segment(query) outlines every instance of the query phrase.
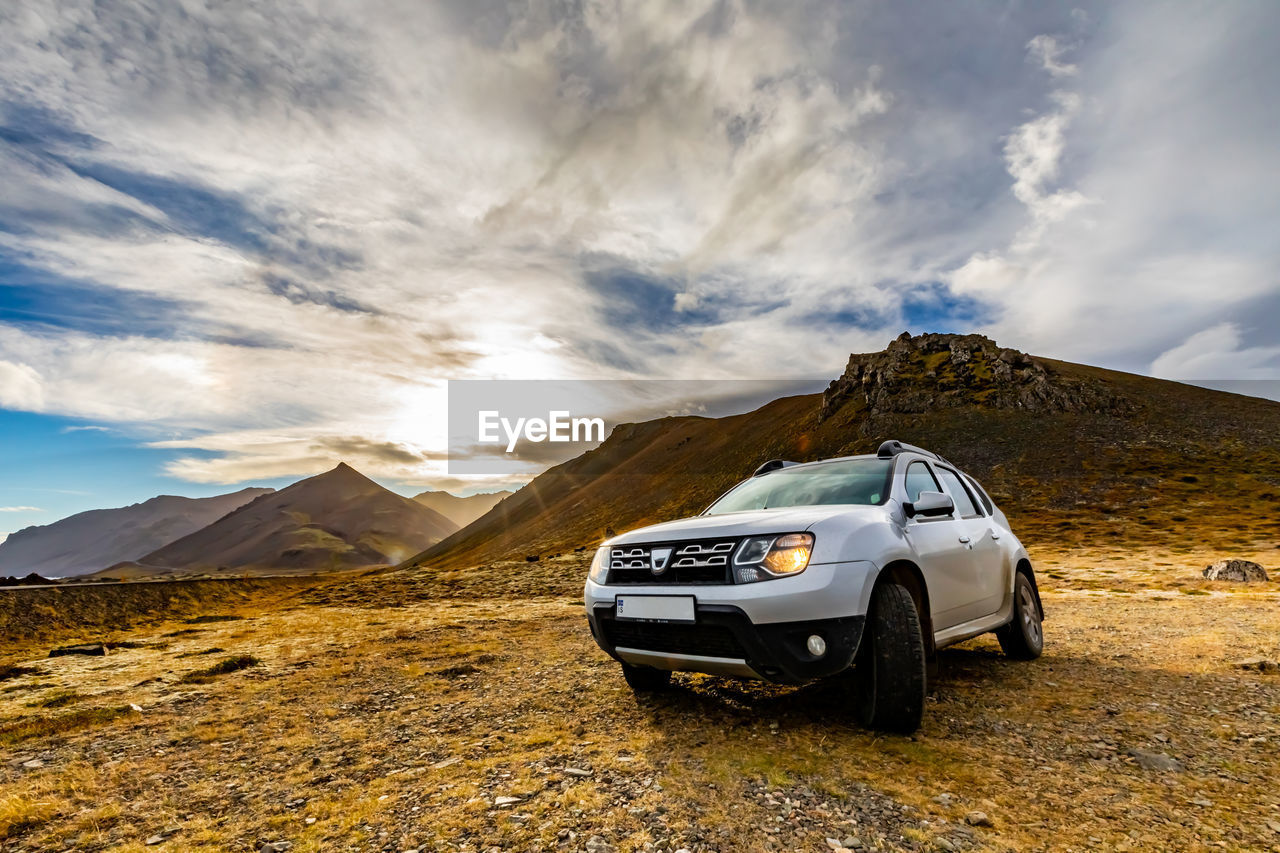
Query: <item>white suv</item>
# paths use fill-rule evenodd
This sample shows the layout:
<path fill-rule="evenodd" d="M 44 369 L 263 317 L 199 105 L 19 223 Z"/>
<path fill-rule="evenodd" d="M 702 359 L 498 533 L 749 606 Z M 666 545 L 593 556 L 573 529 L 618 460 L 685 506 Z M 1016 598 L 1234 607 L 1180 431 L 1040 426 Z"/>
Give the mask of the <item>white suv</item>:
<path fill-rule="evenodd" d="M 717 500 L 701 515 L 640 528 L 610 539 L 596 552 L 585 588 L 586 613 L 597 644 L 621 663 L 626 680 L 636 691 L 665 688 L 673 671 L 691 671 L 796 684 L 849 672 L 859 719 L 869 727 L 904 732 L 916 730 L 922 717 L 929 664 L 937 649 L 994 630 L 1007 655 L 1026 660 L 1041 655 L 1043 611 L 1031 562 L 1004 515 L 977 482 L 936 454 L 901 442 L 885 441 L 874 455 L 845 457 L 802 464 L 773 459 Z"/>

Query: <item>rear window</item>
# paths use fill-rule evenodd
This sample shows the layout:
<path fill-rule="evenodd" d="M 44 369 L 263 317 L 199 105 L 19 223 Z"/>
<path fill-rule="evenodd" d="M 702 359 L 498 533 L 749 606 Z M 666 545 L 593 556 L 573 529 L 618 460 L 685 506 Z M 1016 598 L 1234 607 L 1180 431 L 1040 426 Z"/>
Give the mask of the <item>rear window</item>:
<path fill-rule="evenodd" d="M 888 498 L 892 460 L 873 458 L 858 458 L 780 469 L 745 481 L 718 500 L 705 512 L 712 515 L 731 512 L 785 507 L 848 504 L 881 505 Z"/>
<path fill-rule="evenodd" d="M 983 487 L 973 478 L 965 473 L 964 477 L 967 483 L 970 485 L 985 509 L 987 515 L 993 515 L 994 511 L 993 503 Z"/>
<path fill-rule="evenodd" d="M 953 499 L 961 517 L 968 518 L 976 517 L 982 514 L 978 509 L 967 487 L 956 473 L 946 468 L 938 468 L 939 473 Z"/>

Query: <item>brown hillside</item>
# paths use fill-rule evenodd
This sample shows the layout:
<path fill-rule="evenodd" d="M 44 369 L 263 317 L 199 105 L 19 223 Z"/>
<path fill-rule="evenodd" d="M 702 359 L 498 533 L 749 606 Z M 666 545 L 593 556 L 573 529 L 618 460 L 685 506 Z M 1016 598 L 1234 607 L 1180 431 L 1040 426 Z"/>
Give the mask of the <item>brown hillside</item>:
<path fill-rule="evenodd" d="M 459 528 L 464 527 L 486 513 L 502 500 L 513 493 L 509 491 L 501 491 L 460 497 L 445 491 L 428 490 L 414 496 L 413 500 L 436 511 L 456 524 Z"/>
<path fill-rule="evenodd" d="M 33 572 L 49 577 L 83 576 L 122 561 L 133 560 L 197 531 L 256 498 L 274 491 L 268 488 L 247 488 L 234 493 L 205 498 L 192 498 L 164 495 L 131 506 L 82 512 L 46 525 L 30 527 L 10 535 L 0 546 L 0 574 L 24 575 Z"/>
<path fill-rule="evenodd" d="M 457 567 L 591 547 L 615 531 L 697 513 L 764 460 L 781 457 L 801 461 L 870 451 L 890 436 L 936 450 L 981 479 L 1027 541 L 1131 543 L 1155 542 L 1170 548 L 1257 543 L 1276 535 L 1273 519 L 1280 513 L 1280 403 L 1027 355 L 999 347 L 982 336 L 904 335 L 883 352 L 851 356 L 849 366 L 824 394 L 780 399 L 747 414 L 718 419 L 679 417 L 618 426 L 601 447 L 551 469 L 472 524 L 410 561 L 410 565 Z"/>
<path fill-rule="evenodd" d="M 144 566 L 181 570 L 185 573 L 224 570 L 295 572 L 339 569 L 398 562 L 458 530 L 455 524 L 429 508 L 391 492 L 343 463 L 330 471 L 299 482 L 258 499 L 206 527 L 138 560 Z"/>

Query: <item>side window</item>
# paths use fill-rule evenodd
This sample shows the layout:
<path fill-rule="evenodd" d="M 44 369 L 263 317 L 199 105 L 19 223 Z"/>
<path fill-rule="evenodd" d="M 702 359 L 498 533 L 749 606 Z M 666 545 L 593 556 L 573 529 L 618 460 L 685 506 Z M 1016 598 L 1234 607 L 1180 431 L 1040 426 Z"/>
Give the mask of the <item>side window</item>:
<path fill-rule="evenodd" d="M 956 473 L 946 468 L 939 467 L 938 471 L 953 499 L 960 516 L 964 518 L 980 517 L 981 513 L 978 509 L 968 489 Z"/>
<path fill-rule="evenodd" d="M 994 511 L 993 503 L 983 487 L 973 478 L 966 474 L 965 479 L 968 484 L 971 485 L 979 500 L 985 509 L 988 516 L 993 515 Z"/>
<path fill-rule="evenodd" d="M 908 465 L 905 477 L 905 486 L 908 501 L 917 501 L 920 493 L 924 491 L 942 491 L 937 481 L 925 463 L 916 461 Z"/>

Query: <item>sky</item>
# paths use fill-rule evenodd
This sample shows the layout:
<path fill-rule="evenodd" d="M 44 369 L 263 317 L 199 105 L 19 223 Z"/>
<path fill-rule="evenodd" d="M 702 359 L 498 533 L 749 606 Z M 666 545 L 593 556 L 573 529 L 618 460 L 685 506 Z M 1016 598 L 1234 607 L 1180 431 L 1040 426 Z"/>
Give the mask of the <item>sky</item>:
<path fill-rule="evenodd" d="M 1247 381 L 1280 379 L 1280 96 L 1280 7 L 1267 2 L 1026 4 L 1020 3 L 486 2 L 33 2 L 9 0 L 0 13 L 0 535 L 90 507 L 123 505 L 162 492 L 199 496 L 255 484 L 282 484 L 344 461 L 407 494 L 431 485 L 467 491 L 504 485 L 446 475 L 445 382 L 450 379 L 766 379 L 837 376 L 850 353 L 877 350 L 902 331 L 975 331 L 1029 352 L 1169 378 Z"/>

